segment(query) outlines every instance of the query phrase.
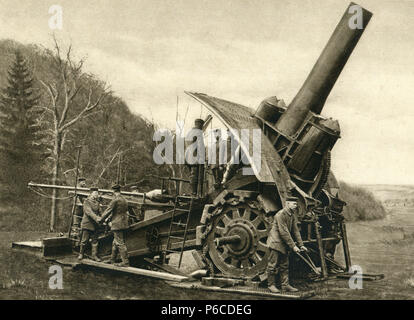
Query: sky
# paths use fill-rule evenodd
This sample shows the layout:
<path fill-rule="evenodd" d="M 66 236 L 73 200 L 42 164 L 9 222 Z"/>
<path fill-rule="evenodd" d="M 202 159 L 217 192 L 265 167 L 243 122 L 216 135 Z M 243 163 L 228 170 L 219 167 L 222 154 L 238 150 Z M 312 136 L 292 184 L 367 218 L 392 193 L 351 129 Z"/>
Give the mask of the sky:
<path fill-rule="evenodd" d="M 52 0 L 0 0 L 0 38 L 51 46 L 53 32 L 63 45 L 71 43 L 78 57 L 87 57 L 85 68 L 109 83 L 114 92 L 124 99 L 132 111 L 158 123 L 161 127 L 174 128 L 178 101 L 179 119 L 186 119 L 186 124 L 196 117 L 207 115 L 207 111 L 184 94 L 184 90 L 201 92 L 245 105 L 255 109 L 264 98 L 275 95 L 289 103 L 300 88 L 350 2 L 342 0 L 282 0 L 101 0 Z M 358 4 L 371 11 L 374 15 L 327 100 L 322 115 L 340 120 L 342 138 L 334 146 L 332 168 L 339 179 L 352 183 L 373 184 L 414 184 L 414 110 L 412 106 L 414 99 L 414 1 L 358 0 Z M 49 26 L 50 15 L 49 8 L 53 5 L 61 6 L 63 19 L 62 30 L 52 30 Z"/>

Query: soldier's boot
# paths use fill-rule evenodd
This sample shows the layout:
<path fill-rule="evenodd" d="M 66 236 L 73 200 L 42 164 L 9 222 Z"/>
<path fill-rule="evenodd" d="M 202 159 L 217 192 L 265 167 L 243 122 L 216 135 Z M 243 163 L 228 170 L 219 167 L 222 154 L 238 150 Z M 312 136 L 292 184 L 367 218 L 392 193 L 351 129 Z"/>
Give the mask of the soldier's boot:
<path fill-rule="evenodd" d="M 284 270 L 286 271 L 281 272 L 283 271 L 280 272 L 281 287 L 282 291 L 287 292 L 296 292 L 300 291 L 289 284 L 289 277 L 288 270 Z"/>
<path fill-rule="evenodd" d="M 120 254 L 122 261 L 121 263 L 115 265 L 122 267 L 127 267 L 129 266 L 129 262 L 127 250 L 125 248 L 121 248 L 123 249 L 120 249 Z"/>
<path fill-rule="evenodd" d="M 268 287 L 269 291 L 271 291 L 273 293 L 280 293 L 280 290 L 276 288 L 278 287 L 274 286 L 276 285 L 274 284 Z"/>
<path fill-rule="evenodd" d="M 116 263 L 117 253 L 117 248 L 114 244 L 112 247 L 111 256 L 109 261 L 105 261 L 110 264 L 114 264 Z"/>
<path fill-rule="evenodd" d="M 92 244 L 92 259 L 95 261 L 99 262 L 103 261 L 98 257 L 97 253 L 98 251 L 98 243 L 94 244 Z"/>
<path fill-rule="evenodd" d="M 82 260 L 84 257 L 84 250 L 85 248 L 81 243 L 78 257 L 78 260 Z"/>
<path fill-rule="evenodd" d="M 272 293 L 280 293 L 279 289 L 275 286 L 275 275 L 272 273 L 267 272 L 267 276 L 268 288 Z"/>
<path fill-rule="evenodd" d="M 287 285 L 282 286 L 282 291 L 291 292 L 296 292 L 300 291 L 298 289 L 294 287 L 289 284 Z"/>

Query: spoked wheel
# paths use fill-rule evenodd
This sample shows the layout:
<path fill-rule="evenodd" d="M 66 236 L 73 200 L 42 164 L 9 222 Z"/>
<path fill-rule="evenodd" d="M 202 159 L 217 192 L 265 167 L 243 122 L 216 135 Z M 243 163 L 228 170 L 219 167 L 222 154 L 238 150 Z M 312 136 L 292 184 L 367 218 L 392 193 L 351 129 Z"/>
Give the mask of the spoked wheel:
<path fill-rule="evenodd" d="M 215 208 L 213 217 L 210 219 L 209 228 L 211 230 L 205 240 L 205 244 L 208 252 L 207 257 L 215 267 L 225 275 L 252 278 L 264 272 L 266 268 L 269 253 L 266 244 L 267 239 L 271 226 L 267 220 L 266 222 L 264 211 L 260 210 L 256 200 L 237 199 L 237 197 L 231 198 L 224 203 Z"/>

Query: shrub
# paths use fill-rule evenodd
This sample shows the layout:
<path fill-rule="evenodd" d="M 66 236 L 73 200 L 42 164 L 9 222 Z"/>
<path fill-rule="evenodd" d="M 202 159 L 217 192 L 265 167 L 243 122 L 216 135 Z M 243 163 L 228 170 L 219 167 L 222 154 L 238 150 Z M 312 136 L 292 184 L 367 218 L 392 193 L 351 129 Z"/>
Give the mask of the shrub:
<path fill-rule="evenodd" d="M 340 184 L 340 198 L 344 200 L 347 204 L 344 208 L 343 214 L 348 221 L 354 221 L 363 220 L 361 221 L 380 219 L 384 218 L 386 216 L 386 212 L 384 207 L 380 201 L 369 191 L 363 188 L 342 182 Z"/>

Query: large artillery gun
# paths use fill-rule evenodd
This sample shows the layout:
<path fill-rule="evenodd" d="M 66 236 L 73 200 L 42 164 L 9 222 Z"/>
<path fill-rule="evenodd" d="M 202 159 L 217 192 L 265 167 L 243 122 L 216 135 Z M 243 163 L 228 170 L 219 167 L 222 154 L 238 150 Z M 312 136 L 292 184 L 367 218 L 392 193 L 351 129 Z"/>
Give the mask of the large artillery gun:
<path fill-rule="evenodd" d="M 264 100 L 255 111 L 242 105 L 200 93 L 185 92 L 205 106 L 224 126 L 233 131 L 244 129 L 261 131 L 259 164 L 250 154 L 252 141 L 246 141 L 235 135 L 238 144 L 249 161 L 248 166 L 254 174 L 244 175 L 243 166 L 235 166 L 230 161 L 225 168 L 224 179 L 218 183 L 205 173 L 210 169 L 203 163 L 197 163 L 197 183 L 194 194 L 182 194 L 181 184 L 191 182 L 185 179 L 173 177 L 161 179 L 161 190 L 164 190 L 166 181 L 173 181 L 176 186 L 173 194 L 164 194 L 161 201 L 153 201 L 146 199 L 145 193 L 124 193 L 130 206 L 144 211 L 151 210 L 160 213 L 132 224 L 126 232 L 126 244 L 133 263 L 139 264 L 143 258 L 158 258 L 160 268 L 166 270 L 166 259 L 170 254 L 177 253 L 179 257 L 177 267 L 181 266 L 183 251 L 195 249 L 194 255 L 200 266 L 206 269 L 211 276 L 217 275 L 233 278 L 266 281 L 265 271 L 269 253 L 266 243 L 274 214 L 284 207 L 288 196 L 296 196 L 299 200 L 299 218 L 301 234 L 306 246 L 310 248 L 309 256 L 298 255 L 291 257 L 291 272 L 299 276 L 312 275 L 319 279 L 326 279 L 334 269 L 346 275 L 352 265 L 342 208 L 346 203 L 339 198 L 339 186 L 331 169 L 331 150 L 340 137 L 340 129 L 338 121 L 321 116 L 321 111 L 334 85 L 369 21 L 372 13 L 351 2 L 305 82 L 288 107 L 280 99 L 273 97 Z M 99 243 L 100 255 L 109 255 L 111 250 L 112 234 L 107 231 L 100 236 Z M 336 246 L 342 242 L 345 267 L 334 259 Z M 350 23 L 356 12 L 363 25 L 354 26 Z M 111 199 L 109 190 L 99 190 L 106 201 Z M 79 189 L 76 196 L 88 196 L 89 190 Z M 68 237 L 75 249 L 78 239 Z M 207 128 L 201 124 L 200 129 Z"/>
<path fill-rule="evenodd" d="M 249 177 L 243 176 L 240 169 L 227 181 L 226 189 L 215 198 L 209 210 L 204 210 L 203 220 L 206 231 L 203 235 L 203 252 L 212 269 L 217 269 L 223 274 L 254 277 L 263 274 L 269 253 L 266 244 L 267 236 L 270 230 L 270 219 L 267 217 L 282 208 L 288 195 L 296 195 L 299 199 L 301 232 L 306 245 L 314 249 L 311 257 L 320 269 L 322 277 L 327 277 L 329 269 L 338 266 L 331 262 L 336 246 L 342 240 L 346 266 L 342 270 L 349 270 L 351 262 L 344 220 L 341 212 L 345 203 L 339 199 L 338 191 L 339 187 L 330 168 L 331 150 L 340 136 L 340 129 L 337 121 L 320 115 L 328 96 L 369 21 L 372 13 L 351 2 L 305 82 L 287 108 L 276 96 L 264 100 L 254 113 L 247 107 L 200 93 L 187 93 L 205 106 L 230 129 L 253 129 L 260 128 L 264 134 L 261 138 L 261 162 L 258 167 L 251 158 L 250 163 L 255 175 Z M 354 17 L 352 8 L 359 12 L 362 26 L 352 27 L 350 22 Z M 293 269 L 307 269 L 299 259 L 293 264 Z M 243 152 L 249 157 L 249 146 L 239 140 Z M 229 241 L 235 235 L 239 235 L 240 239 Z"/>

